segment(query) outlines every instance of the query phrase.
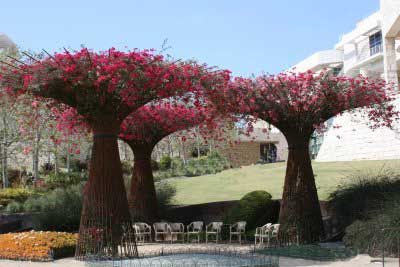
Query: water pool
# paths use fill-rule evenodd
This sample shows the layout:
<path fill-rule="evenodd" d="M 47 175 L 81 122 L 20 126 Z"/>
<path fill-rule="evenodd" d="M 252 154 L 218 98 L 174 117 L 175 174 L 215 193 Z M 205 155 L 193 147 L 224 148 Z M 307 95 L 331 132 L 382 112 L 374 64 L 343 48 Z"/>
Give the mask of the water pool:
<path fill-rule="evenodd" d="M 129 259 L 114 261 L 87 262 L 85 266 L 92 267 L 279 267 L 279 260 L 275 257 L 267 257 L 259 255 L 222 255 L 214 254 L 192 253 L 190 254 L 177 254 L 160 256 L 148 257 L 136 259 Z"/>

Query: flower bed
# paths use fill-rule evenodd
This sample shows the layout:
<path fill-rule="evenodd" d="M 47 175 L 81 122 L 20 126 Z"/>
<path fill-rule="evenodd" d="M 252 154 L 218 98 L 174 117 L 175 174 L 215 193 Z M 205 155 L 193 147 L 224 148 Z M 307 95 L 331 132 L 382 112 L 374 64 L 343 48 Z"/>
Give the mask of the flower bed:
<path fill-rule="evenodd" d="M 42 231 L 38 232 L 34 231 L 28 232 L 0 234 L 0 258 L 4 259 L 21 260 L 46 261 L 64 257 L 73 256 L 78 236 L 77 234 L 73 234 L 61 232 L 46 232 Z"/>

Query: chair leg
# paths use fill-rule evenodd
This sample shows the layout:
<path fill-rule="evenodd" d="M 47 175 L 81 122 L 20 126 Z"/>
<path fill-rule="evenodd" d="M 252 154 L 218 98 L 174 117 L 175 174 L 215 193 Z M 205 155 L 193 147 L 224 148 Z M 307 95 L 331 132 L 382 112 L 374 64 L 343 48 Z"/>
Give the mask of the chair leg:
<path fill-rule="evenodd" d="M 231 244 L 232 238 L 232 234 L 230 234 L 229 244 L 230 242 Z"/>

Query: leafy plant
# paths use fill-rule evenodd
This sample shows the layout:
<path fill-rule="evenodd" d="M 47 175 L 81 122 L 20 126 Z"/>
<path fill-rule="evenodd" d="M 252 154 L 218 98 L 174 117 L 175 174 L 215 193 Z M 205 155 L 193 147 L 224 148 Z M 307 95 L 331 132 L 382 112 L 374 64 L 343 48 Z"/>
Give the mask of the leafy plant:
<path fill-rule="evenodd" d="M 224 222 L 229 224 L 234 223 L 238 221 L 247 221 L 246 231 L 253 231 L 256 227 L 261 226 L 267 223 L 276 223 L 278 219 L 279 211 L 279 202 L 272 200 L 272 196 L 268 192 L 259 190 L 251 192 L 242 197 L 236 205 L 228 211 L 224 218 Z"/>
<path fill-rule="evenodd" d="M 382 206 L 384 201 L 386 200 L 394 194 L 400 193 L 400 174 L 390 169 L 383 169 L 376 171 L 364 171 L 353 174 L 346 178 L 348 182 L 338 187 L 329 197 L 329 201 L 336 213 L 340 229 L 344 229 L 357 220 L 364 220 L 370 218 L 371 214 L 374 215 L 376 210 L 379 210 Z"/>
<path fill-rule="evenodd" d="M 183 176 L 192 177 L 202 175 L 210 174 L 214 174 L 222 171 L 230 167 L 229 161 L 214 151 L 207 156 L 189 160 L 185 166 L 180 158 L 173 158 L 171 164 L 171 169 L 166 169 L 160 168 L 160 171 L 154 173 L 155 180 L 161 180 L 166 178 Z"/>
<path fill-rule="evenodd" d="M 21 211 L 38 213 L 35 216 L 36 228 L 41 230 L 74 231 L 78 229 L 79 225 L 82 206 L 82 184 L 74 185 L 65 188 L 58 188 L 43 195 L 29 198 L 22 204 L 12 203 L 7 207 L 7 211 L 11 212 L 16 210 Z"/>
<path fill-rule="evenodd" d="M 173 199 L 176 194 L 176 188 L 170 184 L 165 182 L 161 182 L 156 184 L 157 199 L 160 215 L 162 215 L 172 203 Z"/>
<path fill-rule="evenodd" d="M 132 162 L 130 161 L 121 161 L 121 164 L 123 175 L 126 175 L 131 176 L 132 174 L 132 167 L 133 169 Z"/>
<path fill-rule="evenodd" d="M 163 156 L 160 160 L 159 165 L 160 169 L 163 170 L 167 170 L 171 168 L 171 165 L 172 161 L 171 157 L 167 156 Z"/>
<path fill-rule="evenodd" d="M 399 247 L 398 246 L 398 242 L 400 239 L 400 231 L 399 227 L 400 221 L 400 197 L 397 195 L 392 195 L 390 198 L 388 197 L 384 204 L 382 209 L 376 209 L 370 214 L 369 219 L 357 220 L 347 227 L 343 240 L 347 246 L 355 247 L 362 252 L 367 253 L 373 256 L 381 255 L 383 248 L 386 255 L 397 255 Z"/>
<path fill-rule="evenodd" d="M 84 172 L 71 172 L 69 173 L 60 173 L 56 174 L 52 173 L 45 177 L 44 179 L 46 184 L 49 188 L 54 189 L 60 187 L 69 187 L 67 186 L 78 184 L 82 182 L 87 180 L 87 174 Z"/>
<path fill-rule="evenodd" d="M 0 249 L 0 258 L 4 259 L 21 260 L 44 261 L 49 261 L 54 259 L 73 256 L 77 240 L 77 234 L 64 233 L 58 232 L 42 232 L 29 231 L 31 232 L 12 233 L 0 235 L 0 248 L 7 248 L 5 249 Z"/>
<path fill-rule="evenodd" d="M 23 202 L 31 196 L 36 194 L 35 192 L 27 189 L 21 188 L 8 188 L 4 189 L 0 189 L 0 208 L 5 207 L 12 202 Z"/>

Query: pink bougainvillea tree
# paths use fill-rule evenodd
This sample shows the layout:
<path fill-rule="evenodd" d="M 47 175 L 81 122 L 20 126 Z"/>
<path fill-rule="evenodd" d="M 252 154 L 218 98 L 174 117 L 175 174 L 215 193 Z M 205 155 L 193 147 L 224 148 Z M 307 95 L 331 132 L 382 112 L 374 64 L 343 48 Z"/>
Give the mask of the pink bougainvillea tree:
<path fill-rule="evenodd" d="M 25 62 L 17 61 L 13 68 L 8 64 L 2 67 L 1 83 L 14 91 L 27 92 L 43 97 L 52 99 L 76 109 L 78 114 L 84 118 L 93 132 L 93 144 L 88 183 L 85 188 L 79 240 L 76 253 L 76 257 L 84 257 L 90 254 L 113 256 L 120 254 L 131 256 L 137 255 L 134 242 L 129 236 L 122 236 L 123 228 L 131 222 L 123 180 L 117 142 L 120 125 L 127 116 L 150 101 L 207 88 L 222 87 L 225 81 L 218 78 L 220 72 L 209 69 L 194 62 L 169 61 L 149 50 L 135 50 L 123 52 L 112 49 L 102 52 L 94 52 L 84 48 L 78 51 L 51 54 L 39 59 L 28 55 Z"/>
<path fill-rule="evenodd" d="M 317 74 L 309 71 L 302 73 L 282 73 L 274 76 L 264 75 L 255 79 L 235 78 L 230 87 L 223 92 L 211 91 L 210 97 L 217 106 L 226 111 L 250 115 L 263 120 L 277 127 L 287 139 L 289 152 L 279 219 L 281 226 L 279 235 L 282 241 L 289 237 L 288 233 L 296 232 L 301 242 L 312 242 L 320 240 L 324 235 L 321 213 L 309 152 L 309 143 L 311 135 L 327 120 L 346 111 L 353 113 L 363 114 L 371 120 L 371 127 L 390 127 L 397 115 L 391 103 L 391 91 L 383 80 L 374 80 L 359 76 L 354 78 L 336 77 L 323 72 Z"/>
<path fill-rule="evenodd" d="M 210 112 L 207 108 L 200 106 L 194 106 L 190 107 L 184 104 L 171 103 L 167 102 L 159 102 L 161 103 L 147 105 L 141 108 L 127 117 L 122 123 L 119 137 L 127 143 L 133 151 L 134 157 L 134 164 L 129 197 L 128 201 L 132 216 L 137 220 L 141 220 L 151 222 L 156 220 L 158 214 L 156 194 L 151 165 L 151 155 L 153 150 L 157 143 L 167 136 L 175 132 L 188 129 L 201 124 L 206 124 L 210 128 L 216 118 Z"/>

